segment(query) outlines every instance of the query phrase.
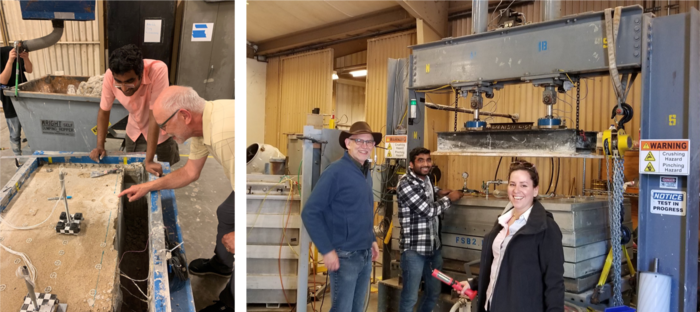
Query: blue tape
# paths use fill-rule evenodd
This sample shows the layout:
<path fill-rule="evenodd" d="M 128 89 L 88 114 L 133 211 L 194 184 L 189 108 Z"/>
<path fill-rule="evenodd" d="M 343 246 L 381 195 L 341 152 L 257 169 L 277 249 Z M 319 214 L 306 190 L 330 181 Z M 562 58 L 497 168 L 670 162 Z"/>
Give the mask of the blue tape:
<path fill-rule="evenodd" d="M 192 37 L 195 38 L 206 38 L 206 35 L 204 30 L 193 30 L 192 33 Z"/>
<path fill-rule="evenodd" d="M 206 30 L 207 26 L 206 24 L 205 24 L 195 24 L 195 28 L 205 28 Z"/>

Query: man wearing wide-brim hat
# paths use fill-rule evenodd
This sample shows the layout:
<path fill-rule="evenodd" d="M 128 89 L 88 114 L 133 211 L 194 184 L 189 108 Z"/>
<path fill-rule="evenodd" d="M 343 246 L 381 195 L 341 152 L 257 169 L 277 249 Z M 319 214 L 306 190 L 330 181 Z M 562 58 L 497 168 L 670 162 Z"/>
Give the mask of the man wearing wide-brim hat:
<path fill-rule="evenodd" d="M 339 137 L 339 145 L 347 150 L 341 158 L 330 165 L 321 175 L 302 211 L 302 220 L 312 240 L 322 254 L 324 263 L 329 271 L 332 293 L 332 312 L 359 312 L 363 310 L 364 299 L 368 290 L 372 264 L 377 259 L 379 251 L 373 232 L 373 202 L 372 179 L 369 169 L 369 160 L 375 146 L 381 142 L 382 133 L 373 132 L 366 122 L 360 121 L 353 124 L 349 131 L 343 131 Z"/>

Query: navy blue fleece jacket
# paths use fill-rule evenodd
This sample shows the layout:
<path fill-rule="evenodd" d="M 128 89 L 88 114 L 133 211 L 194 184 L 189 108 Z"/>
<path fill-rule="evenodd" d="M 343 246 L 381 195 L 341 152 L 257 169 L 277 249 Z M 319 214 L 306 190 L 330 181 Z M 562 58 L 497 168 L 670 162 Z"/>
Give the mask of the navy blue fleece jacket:
<path fill-rule="evenodd" d="M 304 225 L 312 240 L 322 254 L 326 254 L 334 250 L 352 251 L 369 249 L 375 241 L 373 231 L 373 203 L 372 180 L 370 172 L 365 176 L 357 163 L 346 152 L 343 157 L 329 166 L 321 175 L 302 211 L 302 218 Z"/>

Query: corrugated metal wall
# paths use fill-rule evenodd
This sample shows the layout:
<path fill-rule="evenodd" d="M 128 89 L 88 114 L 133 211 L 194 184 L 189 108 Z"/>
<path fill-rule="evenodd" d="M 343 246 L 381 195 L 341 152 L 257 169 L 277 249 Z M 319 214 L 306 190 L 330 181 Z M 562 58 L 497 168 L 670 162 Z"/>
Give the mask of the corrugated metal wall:
<path fill-rule="evenodd" d="M 357 121 L 365 121 L 365 87 L 358 86 L 347 84 L 340 82 L 335 82 L 336 94 L 336 122 L 339 126 L 340 129 L 348 129 L 348 127 L 344 127 L 340 125 L 346 125 L 348 126 Z"/>
<path fill-rule="evenodd" d="M 69 21 L 65 23 L 64 33 L 60 41 L 54 46 L 30 53 L 30 59 L 33 65 L 33 73 L 26 76 L 29 80 L 62 71 L 67 75 L 92 76 L 101 74 L 100 69 L 100 50 L 98 26 L 98 19 L 102 12 L 96 12 L 96 21 Z M 35 39 L 49 34 L 53 29 L 50 21 L 22 20 L 19 1 L 1 1 L 5 13 L 10 41 Z"/>
<path fill-rule="evenodd" d="M 280 86 L 280 58 L 278 57 L 267 59 L 266 85 L 265 108 L 264 143 L 279 147 L 279 140 L 281 136 L 279 125 L 279 118 L 280 110 L 279 106 Z"/>
<path fill-rule="evenodd" d="M 439 164 L 447 178 L 439 184 L 449 188 L 461 188 L 463 181 L 461 173 L 467 171 L 470 175 L 467 187 L 474 189 L 481 189 L 482 181 L 491 180 L 495 177 L 506 180 L 511 159 L 505 156 L 496 174 L 500 157 L 438 157 Z M 605 76 L 581 81 L 580 128 L 589 131 L 601 131 L 607 129 L 611 123 L 611 111 L 616 102 L 609 77 Z M 541 99 L 542 88 L 538 88 L 528 84 L 521 84 L 506 87 L 496 93 L 495 98 L 485 103 L 485 111 L 519 113 L 521 121 L 535 122 L 546 113 L 546 108 Z M 557 190 L 558 194 L 580 193 L 583 174 L 583 159 L 561 159 L 561 173 Z M 563 16 L 590 11 L 599 11 L 619 5 L 643 4 L 643 1 L 562 1 Z M 560 95 L 558 103 L 555 107 L 559 116 L 565 120 L 568 127 L 575 128 L 575 87 L 565 95 Z M 634 119 L 627 124 L 626 128 L 636 141 L 639 137 L 640 117 L 640 80 L 633 85 L 627 101 L 635 110 Z M 550 175 L 552 171 L 550 159 L 529 159 L 534 162 L 540 173 L 540 193 L 545 193 L 551 180 L 556 184 L 556 176 L 550 179 Z M 471 34 L 471 17 L 450 21 L 450 36 L 456 37 Z M 598 160 L 587 160 L 586 187 L 590 187 L 592 179 L 598 179 L 602 164 L 603 179 L 606 171 L 605 163 Z M 536 22 L 541 20 L 539 1 L 518 7 L 517 11 L 524 12 L 527 20 Z M 680 1 L 680 13 L 688 11 L 691 6 L 698 4 L 694 1 Z M 470 115 L 458 115 L 458 127 L 462 128 L 464 123 L 473 117 Z M 452 129 L 455 115 L 450 113 L 447 121 Z M 462 98 L 459 102 L 460 107 L 469 107 L 469 102 Z M 656 16 L 664 16 L 667 12 L 665 8 Z M 495 119 L 491 122 L 507 122 L 507 119 Z M 498 189 L 505 190 L 507 186 L 502 186 Z M 670 13 L 675 14 L 677 10 L 672 9 Z"/>
<path fill-rule="evenodd" d="M 279 65 L 268 63 L 267 105 L 276 98 L 277 113 L 273 112 L 276 116 L 267 116 L 268 109 L 266 108 L 266 143 L 274 145 L 286 154 L 286 134 L 295 133 L 302 133 L 306 120 L 307 114 L 311 113 L 313 108 L 320 108 L 321 114 L 332 114 L 332 87 L 333 49 L 327 49 L 284 57 L 279 60 Z M 269 83 L 274 80 L 278 81 L 279 88 L 277 89 L 274 84 Z M 276 138 L 268 138 L 267 133 L 276 134 Z M 270 77 L 278 74 L 279 77 Z M 279 68 L 276 73 L 275 68 Z"/>
<path fill-rule="evenodd" d="M 367 50 L 362 51 L 341 57 L 336 58 L 335 63 L 335 68 L 342 68 L 366 64 L 367 60 Z"/>
<path fill-rule="evenodd" d="M 366 107 L 365 112 L 367 121 L 374 131 L 380 131 L 385 134 L 387 99 L 387 60 L 390 58 L 407 58 L 411 52 L 408 46 L 416 44 L 416 31 L 409 31 L 376 38 L 368 40 L 367 51 L 367 66 L 368 72 L 366 80 Z M 378 163 L 383 163 L 383 152 L 378 151 Z"/>

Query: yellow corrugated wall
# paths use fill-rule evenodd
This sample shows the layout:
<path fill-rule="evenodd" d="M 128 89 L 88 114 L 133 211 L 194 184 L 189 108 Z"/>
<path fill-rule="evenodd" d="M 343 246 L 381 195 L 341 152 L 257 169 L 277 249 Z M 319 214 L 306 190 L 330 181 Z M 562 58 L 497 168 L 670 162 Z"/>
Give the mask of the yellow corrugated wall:
<path fill-rule="evenodd" d="M 268 79 L 266 101 L 266 105 L 271 105 L 270 110 L 266 107 L 266 127 L 265 134 L 270 133 L 277 136 L 272 138 L 266 135 L 266 143 L 273 145 L 286 154 L 287 134 L 303 132 L 303 127 L 306 123 L 307 114 L 310 114 L 313 108 L 320 108 L 321 114 L 332 114 L 332 89 L 333 49 L 325 49 L 317 51 L 279 58 L 279 64 L 268 64 Z M 273 77 L 278 66 L 277 74 L 279 78 Z M 277 86 L 273 83 L 277 79 Z M 275 107 L 277 111 L 270 111 Z"/>
<path fill-rule="evenodd" d="M 448 178 L 440 184 L 449 188 L 461 188 L 463 181 L 461 173 L 467 171 L 470 175 L 467 186 L 473 189 L 481 189 L 482 182 L 496 178 L 507 179 L 510 157 L 504 157 L 497 174 L 496 170 L 500 157 L 437 157 L 443 170 L 443 176 Z M 589 131 L 603 131 L 611 125 L 611 111 L 616 102 L 609 76 L 583 80 L 581 84 L 580 128 Z M 545 115 L 546 108 L 541 99 L 542 88 L 538 88 L 528 84 L 520 84 L 507 87 L 497 92 L 493 100 L 486 100 L 485 110 L 506 113 L 519 113 L 521 121 L 535 122 L 539 118 Z M 580 194 L 583 174 L 583 159 L 562 159 L 557 194 L 567 195 L 573 190 L 575 194 Z M 563 1 L 562 6 L 562 16 L 591 11 L 599 11 L 619 5 L 642 4 L 642 1 Z M 626 130 L 638 141 L 639 134 L 641 106 L 640 89 L 640 81 L 636 80 L 626 101 L 634 108 L 635 116 L 626 126 Z M 558 104 L 554 107 L 562 111 L 556 112 L 566 121 L 567 127 L 575 128 L 575 98 L 576 92 L 573 88 L 566 96 L 560 94 Z M 544 193 L 550 183 L 556 181 L 556 176 L 550 180 L 551 166 L 550 158 L 528 159 L 534 162 L 540 174 L 540 193 Z M 469 35 L 471 31 L 471 17 L 450 21 L 450 36 L 455 37 Z M 587 160 L 586 187 L 590 187 L 592 179 L 598 179 L 601 168 L 605 179 L 606 164 L 599 160 Z M 517 11 L 524 12 L 528 21 L 537 22 L 541 20 L 539 1 L 533 3 L 517 7 Z M 680 12 L 672 9 L 671 14 L 687 12 L 692 5 L 691 1 L 680 1 Z M 472 118 L 472 115 L 458 115 L 458 126 L 463 127 L 464 122 Z M 452 130 L 455 115 L 450 113 L 447 122 Z M 460 107 L 468 107 L 468 101 L 462 98 L 459 103 Z M 507 122 L 507 119 L 497 118 L 492 122 Z M 666 16 L 665 9 L 656 16 Z M 505 191 L 505 185 L 498 188 Z M 569 102 L 570 106 L 561 100 Z"/>
<path fill-rule="evenodd" d="M 341 68 L 367 64 L 366 63 L 367 57 L 367 50 L 362 51 L 341 57 L 336 58 L 335 64 L 335 68 Z"/>
<path fill-rule="evenodd" d="M 335 84 L 336 88 L 336 121 L 339 129 L 347 130 L 352 123 L 365 120 L 365 87 L 336 82 Z"/>
<path fill-rule="evenodd" d="M 98 21 L 102 12 L 96 12 L 96 21 L 66 21 L 63 36 L 57 44 L 42 50 L 31 52 L 29 57 L 33 65 L 33 74 L 25 74 L 29 80 L 35 79 L 49 74 L 53 75 L 58 71 L 63 71 L 65 75 L 91 76 L 103 74 L 100 70 L 100 49 L 98 27 Z M 53 28 L 50 21 L 22 20 L 19 1 L 5 1 L 2 4 L 7 22 L 9 41 L 34 39 L 47 35 L 52 32 Z M 99 6 L 95 5 L 98 10 Z"/>
<path fill-rule="evenodd" d="M 411 52 L 408 47 L 416 44 L 416 31 L 409 31 L 376 38 L 368 40 L 367 57 L 367 65 L 368 73 L 366 79 L 366 107 L 365 111 L 366 119 L 373 131 L 380 131 L 386 135 L 387 85 L 387 60 L 390 58 L 408 58 Z M 384 163 L 383 150 L 377 150 L 379 164 Z"/>
<path fill-rule="evenodd" d="M 280 87 L 280 58 L 278 57 L 267 59 L 266 85 L 265 108 L 265 120 L 264 143 L 275 146 L 279 146 L 281 135 L 279 125 L 279 121 L 280 107 L 279 103 Z"/>

